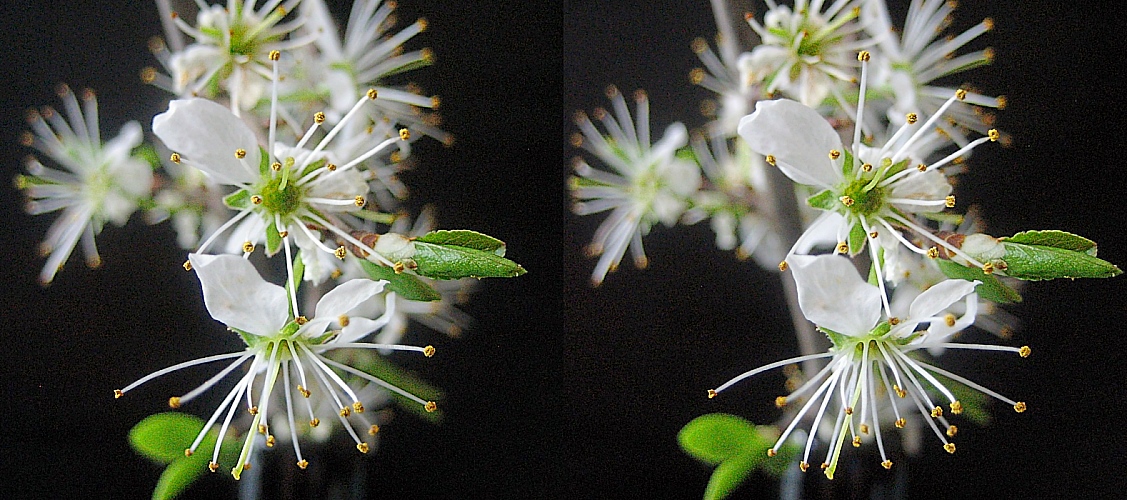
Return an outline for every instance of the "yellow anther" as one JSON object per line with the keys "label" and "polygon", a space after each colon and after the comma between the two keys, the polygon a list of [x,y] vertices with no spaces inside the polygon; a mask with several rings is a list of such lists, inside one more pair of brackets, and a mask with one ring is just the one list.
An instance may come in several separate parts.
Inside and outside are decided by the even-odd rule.
{"label": "yellow anther", "polygon": [[983,50],[983,57],[988,63],[992,63],[995,57],[995,51],[992,47],[988,47]]}
{"label": "yellow anther", "polygon": [[1026,411],[1027,407],[1026,403],[1024,402],[1017,402],[1013,407],[1016,412],[1018,413],[1022,413]]}
{"label": "yellow anther", "polygon": [[180,398],[178,397],[170,397],[168,401],[168,406],[173,409],[178,409],[180,406]]}
{"label": "yellow anther", "polygon": [[893,464],[893,462],[889,460],[884,460],[881,464],[886,470],[890,470]]}
{"label": "yellow anther", "polygon": [[352,404],[352,406],[353,410],[357,413],[362,413],[366,410],[365,409],[361,402],[357,401]]}
{"label": "yellow anther", "polygon": [[828,463],[823,462],[820,466],[821,469],[824,470],[828,469],[829,465]]}
{"label": "yellow anther", "polygon": [[338,167],[338,166],[332,163],[327,163],[329,164],[326,164],[325,168],[331,172],[335,171]]}
{"label": "yellow anther", "polygon": [[717,396],[717,392],[716,391],[712,389],[708,389],[707,394],[708,392],[708,398],[711,399],[716,397]]}
{"label": "yellow anther", "polygon": [[958,100],[962,101],[966,99],[967,91],[963,89],[959,89],[955,91],[955,96]]}
{"label": "yellow anther", "polygon": [[308,319],[304,316],[303,315],[295,318],[295,323],[299,325],[299,326],[304,325],[308,322]]}
{"label": "yellow anther", "polygon": [[344,246],[340,246],[334,251],[334,255],[340,260],[344,260],[346,256],[346,250]]}
{"label": "yellow anther", "polygon": [[406,270],[406,266],[403,262],[399,261],[400,262],[395,262],[392,267],[395,274],[400,274]]}
{"label": "yellow anther", "polygon": [[252,465],[248,462],[247,462],[242,465],[243,472],[251,469],[252,467]]}
{"label": "yellow anther", "polygon": [[330,275],[331,279],[339,279],[343,274],[343,272],[339,269],[334,269],[331,273]]}
{"label": "yellow anther", "polygon": [[275,171],[280,171],[283,165],[279,162],[273,162],[271,165],[271,169]]}
{"label": "yellow anther", "polygon": [[775,400],[775,404],[777,408],[782,408],[786,406],[787,402],[787,397],[783,396],[778,396]]}
{"label": "yellow anther", "polygon": [[247,411],[251,415],[257,415],[258,413],[258,407],[256,406],[250,406]]}
{"label": "yellow anther", "polygon": [[896,326],[896,325],[900,324],[901,320],[897,317],[890,317],[888,321],[891,326]]}
{"label": "yellow anther", "polygon": [[298,385],[297,388],[298,392],[304,397],[309,399],[311,392],[305,388],[301,385]]}
{"label": "yellow anther", "polygon": [[848,243],[842,242],[837,245],[836,250],[837,253],[842,253],[840,254],[848,253],[849,249]]}
{"label": "yellow anther", "polygon": [[869,432],[869,426],[866,424],[861,424],[859,427],[860,432],[863,434],[867,435]]}
{"label": "yellow anther", "polygon": [[995,142],[1000,139],[1000,134],[997,129],[990,129],[987,134],[990,140],[990,141]]}
{"label": "yellow anther", "polygon": [[923,172],[927,171],[927,167],[926,165],[921,163],[916,166],[916,168],[919,172]]}
{"label": "yellow anther", "polygon": [[371,88],[366,92],[366,96],[371,100],[375,100],[376,99],[378,94],[376,90]]}
{"label": "yellow anther", "polygon": [[342,407],[339,411],[340,416],[343,417],[349,417],[351,414],[351,409],[348,407]]}
{"label": "yellow anther", "polygon": [[870,59],[870,53],[867,51],[862,50],[858,54],[858,61],[861,62],[868,62]]}
{"label": "yellow anther", "polygon": [[[354,204],[358,207],[363,207],[366,205],[366,201],[364,197],[362,196],[357,195],[354,199]],[[953,196],[952,199],[953,201]]]}
{"label": "yellow anther", "polygon": [[427,412],[433,412],[437,410],[437,406],[435,402],[431,401],[429,401],[425,403],[424,408]]}
{"label": "yellow anther", "polygon": [[155,80],[158,73],[156,69],[150,66],[145,66],[140,72],[140,77],[143,83],[147,84],[151,84]]}
{"label": "yellow anther", "polygon": [[954,438],[957,434],[958,430],[957,426],[953,425],[950,425],[946,431],[946,435],[949,437]]}
{"label": "yellow anther", "polygon": [[956,203],[954,195],[949,195],[945,197],[945,207],[948,208],[954,208]]}
{"label": "yellow anther", "polygon": [[235,156],[237,159],[241,159],[245,158],[247,153],[245,149],[239,148],[235,150]]}
{"label": "yellow anther", "polygon": [[432,109],[437,109],[440,107],[441,103],[441,99],[440,97],[436,95],[431,97],[431,105]]}
{"label": "yellow anther", "polygon": [[960,415],[963,411],[963,406],[960,401],[957,400],[950,403],[950,410],[953,415]]}
{"label": "yellow anther", "polygon": [[271,50],[268,54],[268,59],[271,61],[278,61],[280,58],[280,51],[276,50]]}
{"label": "yellow anther", "polygon": [[252,194],[251,199],[252,204],[259,205],[263,203],[263,199],[261,196],[257,195],[253,195]]}
{"label": "yellow anther", "polygon": [[276,440],[274,436],[272,435],[268,435],[265,441],[266,446],[268,447],[272,447],[276,444]]}
{"label": "yellow anther", "polygon": [[765,160],[769,165],[773,166],[777,166],[776,163],[776,159],[773,155],[769,154],[765,156]]}
{"label": "yellow anther", "polygon": [[424,347],[423,352],[425,357],[432,357],[435,353],[435,349],[432,345],[428,345]]}
{"label": "yellow anther", "polygon": [[378,425],[372,424],[374,425],[371,425],[368,431],[368,434],[373,436],[377,435],[380,429]]}
{"label": "yellow anther", "polygon": [[954,327],[956,323],[956,317],[952,314],[949,313],[944,316],[944,323],[949,327]]}
{"label": "yellow anther", "polygon": [[769,448],[766,453],[768,457],[773,457],[777,455],[777,453],[775,449],[773,448]]}
{"label": "yellow anther", "polygon": [[316,427],[320,424],[320,420],[317,418],[312,418],[309,423],[310,427]]}
{"label": "yellow anther", "polygon": [[944,445],[943,444],[943,448],[949,453],[954,454],[956,450],[956,447],[954,443],[948,443]]}
{"label": "yellow anther", "polygon": [[[1028,346],[1022,346],[1018,351],[1019,355],[1023,358],[1029,357],[1031,353],[1031,348]],[[115,391],[115,396],[116,398],[116,393],[121,391]]]}
{"label": "yellow anther", "polygon": [[903,390],[900,386],[894,384],[893,388],[894,392],[898,395],[898,397],[902,398],[906,397],[907,392]]}
{"label": "yellow anther", "polygon": [[245,241],[242,246],[242,249],[244,253],[252,253],[255,247],[253,243],[249,241]]}
{"label": "yellow anther", "polygon": [[985,274],[989,274],[988,275],[993,273],[995,269],[993,263],[989,262],[987,262],[983,264],[982,270]]}
{"label": "yellow anther", "polygon": [[410,139],[410,132],[407,128],[403,128],[399,130],[399,135],[400,139],[405,141]]}
{"label": "yellow anther", "polygon": [[180,154],[176,153],[172,153],[170,157],[170,161],[174,163],[178,164],[181,162],[181,158]]}
{"label": "yellow anther", "polygon": [[186,448],[184,451],[185,458],[186,457],[191,457],[193,454],[194,453],[191,448]]}
{"label": "yellow anther", "polygon": [[191,260],[186,260],[182,265],[183,268],[187,271],[191,271],[192,269],[192,265],[190,261]]}
{"label": "yellow anther", "polygon": [[933,246],[934,247],[930,247],[927,251],[927,257],[932,258],[930,259],[935,259],[939,257],[939,253],[938,248]]}
{"label": "yellow anther", "polygon": [[209,471],[214,473],[218,470],[219,466],[220,465],[216,462],[213,461],[209,462],[208,467]]}
{"label": "yellow anther", "polygon": [[829,151],[829,158],[832,160],[836,160],[841,156],[841,152],[839,150],[833,149]]}
{"label": "yellow anther", "polygon": [[320,124],[324,122],[326,119],[325,113],[321,112],[317,112],[314,116],[314,120],[316,124]]}
{"label": "yellow anther", "polygon": [[850,406],[846,406],[844,409],[844,413],[847,415],[852,415],[854,411],[852,407]]}
{"label": "yellow anther", "polygon": [[996,99],[996,105],[997,109],[1002,110],[1004,110],[1007,105],[1008,101],[1006,97],[1004,96],[998,96]]}
{"label": "yellow anther", "polygon": [[908,113],[906,116],[906,120],[908,124],[915,124],[918,120],[918,115],[915,113]]}
{"label": "yellow anther", "polygon": [[114,392],[114,398],[117,399],[123,396],[124,394],[122,390],[116,389],[112,392]]}
{"label": "yellow anther", "polygon": [[873,231],[869,233],[869,237],[872,239],[876,239],[879,235],[880,234],[876,231]]}
{"label": "yellow anther", "polygon": [[852,441],[852,445],[855,447],[860,447],[861,445],[861,440],[860,436],[854,436]]}
{"label": "yellow anther", "polygon": [[308,466],[309,464],[307,460],[303,459],[299,461],[298,460],[297,465],[300,469],[305,470]]}
{"label": "yellow anther", "polygon": [[786,261],[783,261],[778,264],[778,269],[781,271],[786,271],[789,267]]}
{"label": "yellow anther", "polygon": [[368,444],[363,442],[356,444],[356,448],[362,453],[368,453],[370,449]]}
{"label": "yellow anther", "polygon": [[904,428],[906,424],[906,420],[903,418],[898,418],[894,423],[895,427],[900,428]]}
{"label": "yellow anther", "polygon": [[993,30],[994,26],[994,22],[992,18],[988,17],[981,22],[987,31]]}
{"label": "yellow anther", "polygon": [[802,472],[806,472],[809,468],[810,464],[804,461],[800,462],[799,467]]}
{"label": "yellow anther", "polygon": [[704,79],[706,75],[705,71],[701,68],[693,68],[689,73],[689,79],[691,84],[695,85],[699,85]]}
{"label": "yellow anther", "polygon": [[861,167],[864,172],[871,172],[873,169],[873,165],[872,165],[868,163],[864,163]]}
{"label": "yellow anther", "polygon": [[840,197],[839,200],[844,206],[849,207],[853,206],[855,204],[855,200],[853,200],[850,196],[846,195]]}
{"label": "yellow anther", "polygon": [[268,430],[265,424],[259,424],[257,429],[259,434],[261,434],[266,435]]}
{"label": "yellow anther", "polygon": [[942,407],[936,406],[931,410],[930,414],[933,418],[937,418],[942,417],[943,413]]}

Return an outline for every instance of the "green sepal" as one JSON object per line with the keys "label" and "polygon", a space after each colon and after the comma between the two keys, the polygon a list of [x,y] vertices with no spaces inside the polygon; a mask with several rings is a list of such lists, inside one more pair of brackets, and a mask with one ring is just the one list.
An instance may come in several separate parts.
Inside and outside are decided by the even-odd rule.
{"label": "green sepal", "polygon": [[713,472],[705,489],[703,496],[704,500],[720,500],[726,498],[742,484],[754,469],[768,458],[763,452],[759,453],[747,452],[732,458],[718,465]]}
{"label": "green sepal", "polygon": [[961,214],[944,212],[921,212],[916,214],[926,219],[937,222],[957,226],[961,225],[965,221],[965,216]]}
{"label": "green sepal", "polygon": [[905,159],[890,166],[887,171],[883,174],[882,178],[887,178],[900,172],[906,169],[910,163],[910,159]]}
{"label": "green sepal", "polygon": [[[880,285],[878,281],[879,277],[877,271],[877,265],[870,265],[867,283],[878,288]],[[877,254],[878,262],[882,270],[885,266],[884,255],[884,249],[878,246],[877,249]]]}
{"label": "green sepal", "polygon": [[422,58],[392,69],[382,74],[383,78],[397,74],[411,71],[415,69],[429,66],[433,63],[433,59]]}
{"label": "green sepal", "polygon": [[1063,231],[1055,230],[1032,230],[1018,233],[1011,237],[1002,237],[1000,241],[1030,245],[1044,246],[1084,253],[1093,257],[1097,256],[1097,246],[1095,242],[1084,237]]}
{"label": "green sepal", "polygon": [[828,211],[833,211],[837,210],[838,198],[832,190],[826,189],[807,198],[806,202],[810,207]]}
{"label": "green sepal", "polygon": [[356,211],[349,212],[349,214],[365,220],[375,222],[379,224],[390,225],[399,217],[395,214],[393,214],[368,210],[358,210]]}
{"label": "green sepal", "polygon": [[415,239],[416,242],[422,242],[440,245],[452,245],[474,249],[492,253],[500,257],[504,256],[506,247],[505,243],[493,237],[472,230],[441,230],[430,232]]}
{"label": "green sepal", "polygon": [[304,168],[299,178],[303,177],[316,170],[324,166],[327,162],[326,158],[321,158],[311,163]]}
{"label": "green sepal", "polygon": [[154,170],[159,169],[162,165],[162,160],[153,146],[147,143],[143,143],[133,149],[131,155],[134,157],[144,161],[150,165]]}
{"label": "green sepal", "polygon": [[392,268],[373,263],[366,260],[359,260],[360,264],[368,275],[374,280],[384,280],[388,281],[387,289],[396,293],[401,297],[409,300],[422,301],[433,301],[441,299],[441,295],[432,287],[416,276],[405,273],[396,273]]}
{"label": "green sepal", "polygon": [[852,179],[854,168],[854,159],[852,153],[848,149],[844,149],[843,154],[844,160],[842,168],[843,172],[844,179]]}
{"label": "green sepal", "polygon": [[449,280],[470,277],[478,278],[489,277],[515,277],[527,273],[522,266],[491,251],[485,251],[474,248],[455,245],[428,243],[424,241],[414,240],[415,252],[413,259],[417,264],[416,272],[420,275],[436,279]]}
{"label": "green sepal", "polygon": [[981,269],[968,267],[949,260],[935,260],[941,272],[948,278],[982,282],[975,289],[980,298],[1002,304],[1022,302],[1022,298],[1018,292],[1005,284],[995,276],[985,274]]}
{"label": "green sepal", "polygon": [[817,326],[816,329],[821,332],[824,333],[835,347],[840,347],[844,345],[848,341],[849,336],[842,334],[821,326]]}
{"label": "green sepal", "polygon": [[860,221],[856,221],[851,228],[849,234],[848,239],[849,253],[850,257],[854,257],[863,251],[866,242],[867,234],[863,226]]}
{"label": "green sepal", "polygon": [[234,210],[243,210],[249,208],[251,204],[251,196],[246,189],[240,189],[222,198],[224,205]]}
{"label": "green sepal", "polygon": [[[149,416],[137,424],[129,433],[129,440],[134,449],[147,458],[161,464],[167,464],[166,468],[159,478],[152,495],[153,500],[164,500],[173,498],[182,492],[205,473],[213,451],[217,433],[213,430],[207,433],[191,457],[185,456],[184,450],[189,448],[204,426],[204,421],[194,416],[172,412],[167,412]],[[239,449],[237,439],[226,438],[220,453],[220,463],[233,463],[237,461]]]}
{"label": "green sepal", "polygon": [[962,405],[963,409],[960,417],[981,426],[989,425],[992,421],[992,416],[987,407],[990,402],[990,397],[982,392],[971,388],[961,383],[933,372],[934,377],[948,389]]}
{"label": "green sepal", "polygon": [[267,152],[263,146],[259,146],[260,157],[260,161],[259,165],[260,175],[264,179],[269,179],[271,175],[270,172],[270,167],[269,156]]}
{"label": "green sepal", "polygon": [[1000,240],[1006,251],[1004,258],[1005,267],[1001,270],[1008,276],[1025,280],[1046,280],[1060,278],[1107,278],[1122,274],[1117,266],[1096,257],[1097,248],[1095,242],[1083,237],[1062,231],[1047,230],[1045,231],[1026,231]]}
{"label": "green sepal", "polygon": [[685,146],[675,151],[674,156],[679,159],[689,162],[699,166],[700,163],[693,149],[689,146]]}
{"label": "green sepal", "polygon": [[265,225],[266,243],[266,255],[270,257],[276,254],[281,249],[282,243],[282,238],[273,221],[266,221]]}
{"label": "green sepal", "polygon": [[304,275],[305,266],[303,256],[303,252],[299,251],[293,263],[293,281],[286,284],[285,288],[287,292],[288,298],[292,300],[296,293],[300,288]]}

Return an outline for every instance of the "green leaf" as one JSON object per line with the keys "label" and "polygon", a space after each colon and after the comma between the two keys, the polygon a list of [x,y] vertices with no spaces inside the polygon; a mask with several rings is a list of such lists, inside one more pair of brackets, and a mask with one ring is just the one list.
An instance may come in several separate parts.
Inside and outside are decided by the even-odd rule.
{"label": "green leaf", "polygon": [[1021,302],[1022,298],[1017,291],[1001,282],[996,276],[985,274],[981,269],[967,267],[949,260],[935,260],[941,272],[950,279],[964,279],[970,281],[977,280],[983,282],[975,288],[981,298],[997,303],[1003,304]]}
{"label": "green leaf", "polygon": [[165,500],[174,498],[185,490],[205,473],[209,456],[197,453],[192,457],[185,457],[181,454],[180,459],[173,462],[164,470],[159,478],[152,495],[152,500]]}
{"label": "green leaf", "polygon": [[755,425],[740,417],[728,414],[716,413],[699,416],[691,421],[682,428],[677,437],[679,444],[689,455],[710,465],[716,465],[740,454],[755,450],[763,453],[772,443],[765,440],[757,433]]}
{"label": "green leaf", "polygon": [[266,241],[266,256],[274,256],[280,249],[282,245],[282,239],[275,225],[272,221],[267,221],[265,225]]}
{"label": "green leaf", "polygon": [[764,461],[765,455],[748,452],[739,455],[723,462],[715,469],[709,480],[703,496],[704,500],[717,500],[724,499],[743,483],[758,463]]}
{"label": "green leaf", "polygon": [[409,300],[422,301],[433,301],[441,299],[441,295],[428,284],[416,276],[405,273],[396,273],[389,267],[376,264],[366,260],[359,260],[361,265],[369,276],[375,280],[388,280],[387,289],[392,291]]}
{"label": "green leaf", "polygon": [[430,232],[414,240],[439,245],[451,245],[463,247],[489,252],[501,257],[505,255],[505,243],[493,237],[472,230],[441,230]]}
{"label": "green leaf", "polygon": [[203,427],[204,422],[199,418],[181,413],[167,412],[152,415],[144,419],[131,429],[128,438],[131,445],[138,453],[158,463],[167,464],[177,459],[185,457],[184,451],[188,448]]}
{"label": "green leaf", "polygon": [[856,221],[850,229],[848,245],[850,257],[853,257],[859,254],[864,248],[867,236],[866,232],[860,221]]}
{"label": "green leaf", "polygon": [[[1077,251],[1057,247],[1017,243],[1010,240],[1002,241],[1006,251],[1004,259],[1006,265],[1004,271],[1006,275],[1023,280],[1044,280],[1060,278],[1107,278],[1122,274],[1117,266],[1082,251]],[[1072,240],[1061,243],[1066,245],[1076,242]]]}
{"label": "green leaf", "polygon": [[1001,240],[1020,244],[1045,246],[1085,253],[1091,256],[1096,257],[1096,243],[1081,236],[1058,230],[1032,230],[1018,233],[1011,237],[1005,237]]}
{"label": "green leaf", "polygon": [[146,162],[155,170],[161,167],[162,161],[155,148],[151,145],[143,142],[132,151],[133,156]]}
{"label": "green leaf", "polygon": [[242,210],[248,208],[251,203],[251,196],[246,189],[240,189],[223,198],[224,205],[234,210]]}
{"label": "green leaf", "polygon": [[815,208],[828,211],[833,211],[837,209],[838,199],[832,190],[827,189],[809,197],[806,201],[809,206]]}
{"label": "green leaf", "polygon": [[493,253],[473,248],[454,245],[441,245],[415,240],[415,252],[413,259],[419,266],[414,270],[420,275],[432,278],[448,280],[469,277],[515,277],[525,274],[526,270],[517,263]]}

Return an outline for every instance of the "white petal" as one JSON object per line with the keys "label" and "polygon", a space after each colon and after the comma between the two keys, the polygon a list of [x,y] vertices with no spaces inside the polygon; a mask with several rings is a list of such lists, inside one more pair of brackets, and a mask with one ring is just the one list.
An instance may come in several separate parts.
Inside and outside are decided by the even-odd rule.
{"label": "white petal", "polygon": [[190,254],[189,259],[201,282],[206,307],[213,318],[230,327],[261,336],[275,335],[289,320],[289,302],[284,288],[263,280],[250,262],[240,257],[232,255],[217,255]]}
{"label": "white petal", "polygon": [[880,319],[882,306],[880,290],[862,280],[850,260],[842,256],[824,255],[814,257],[794,255],[788,258],[797,286],[800,307],[807,319],[820,326],[842,334],[854,336],[863,335],[871,331]]}
{"label": "white petal", "polygon": [[[153,118],[153,132],[172,150],[181,154],[219,183],[233,185],[254,183],[259,177],[240,163],[244,161],[257,170],[260,159],[259,147],[254,133],[238,118],[233,115],[226,107],[205,99],[196,98],[170,101],[169,110]],[[245,159],[240,160],[235,157],[236,149],[243,149],[247,153]]]}
{"label": "white petal", "polygon": [[842,180],[842,175],[829,158],[829,152],[834,149],[842,150],[840,138],[829,123],[814,110],[795,101],[782,99],[758,102],[754,113],[743,118],[738,128],[739,133],[757,153],[774,156],[778,161],[778,167],[795,182],[825,188],[831,187]]}
{"label": "white petal", "polygon": [[386,281],[374,281],[367,279],[353,279],[336,287],[321,298],[316,307],[315,319],[327,318],[335,320],[339,317],[348,313],[359,305],[383,290]]}
{"label": "white petal", "polygon": [[909,310],[909,320],[921,319],[933,317],[946,310],[953,304],[974,291],[975,286],[979,283],[958,279],[948,279],[929,288],[918,296],[912,303]]}

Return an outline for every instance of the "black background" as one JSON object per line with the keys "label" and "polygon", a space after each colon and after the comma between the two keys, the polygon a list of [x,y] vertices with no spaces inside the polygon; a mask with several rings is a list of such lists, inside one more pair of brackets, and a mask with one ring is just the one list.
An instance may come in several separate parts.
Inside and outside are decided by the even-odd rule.
{"label": "black background", "polygon": [[[580,254],[599,219],[570,216],[565,189],[572,111],[605,105],[604,85],[650,91],[654,131],[679,119],[698,127],[697,103],[708,94],[688,84],[687,71],[698,64],[688,42],[715,32],[706,2],[400,2],[402,21],[427,16],[431,28],[413,44],[433,47],[439,61],[412,78],[443,99],[444,128],[458,136],[454,148],[421,147],[419,167],[406,177],[415,200],[436,202],[442,228],[473,228],[501,238],[530,274],[514,280],[486,280],[466,310],[478,321],[457,341],[420,330],[415,339],[435,344],[441,355],[411,367],[444,390],[445,424],[436,427],[404,414],[384,429],[379,452],[367,462],[369,497],[699,497],[710,471],[677,449],[675,433],[696,415],[726,410],[763,423],[779,417],[771,402],[781,389],[782,376],[762,376],[724,398],[708,401],[703,392],[736,373],[796,353],[776,276],[714,249],[708,226],[657,228],[645,242],[652,266],[639,272],[627,264],[597,289],[587,283],[594,261]],[[164,398],[206,379],[209,372],[176,375],[118,401],[111,390],[163,366],[240,347],[205,313],[196,279],[178,267],[184,258],[168,225],[108,227],[98,240],[106,265],[92,272],[74,258],[47,289],[34,282],[42,262],[34,251],[53,218],[26,216],[20,195],[6,180],[0,187],[3,312],[0,493],[13,498],[76,497],[147,498],[160,471],[128,448],[127,431],[148,414],[164,410]],[[982,147],[957,189],[960,205],[980,204],[995,235],[1033,228],[1063,228],[1095,239],[1105,259],[1126,265],[1121,200],[1127,189],[1122,167],[1122,12],[1095,2],[966,2],[956,13],[956,26],[969,26],[989,14],[998,28],[982,39],[997,50],[997,63],[968,75],[984,91],[1010,97],[998,124],[1016,138],[1013,148]],[[1034,347],[1029,359],[974,354],[943,359],[944,365],[1030,404],[1021,416],[996,404],[994,426],[961,425],[957,455],[949,456],[927,435],[924,456],[907,464],[909,497],[937,494],[1016,497],[1117,492],[1126,445],[1121,424],[1125,284],[1117,280],[1039,283],[1028,288],[1025,303],[1012,309],[1025,323],[1012,342]],[[161,28],[152,2],[6,3],[0,8],[4,68],[0,83],[0,179],[11,179],[30,150],[17,145],[27,107],[58,104],[53,90],[59,82],[98,91],[104,139],[126,122],[162,112],[162,92],[138,82],[139,68],[154,63],[144,43]],[[230,496],[233,482],[211,474],[185,497]],[[738,494],[750,498],[775,496],[772,481],[754,476]],[[883,473],[875,460],[863,463],[870,478]],[[188,411],[205,414],[211,407],[202,400]],[[843,480],[832,485],[840,495],[850,491]]]}

